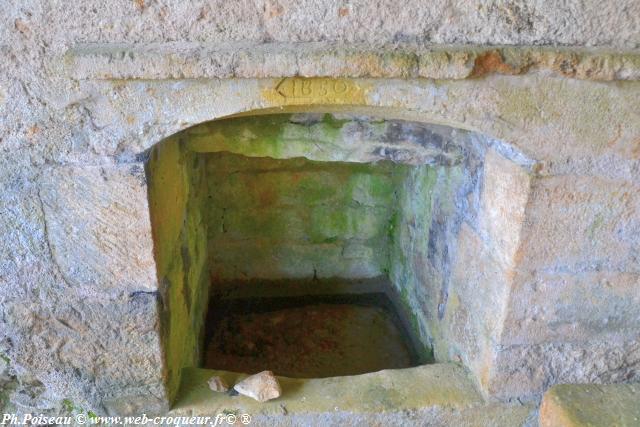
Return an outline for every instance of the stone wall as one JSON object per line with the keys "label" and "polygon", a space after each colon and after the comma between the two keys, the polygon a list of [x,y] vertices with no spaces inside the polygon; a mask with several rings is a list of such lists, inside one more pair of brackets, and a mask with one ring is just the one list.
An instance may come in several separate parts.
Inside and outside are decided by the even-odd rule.
{"label": "stone wall", "polygon": [[313,162],[303,159],[279,160],[220,154],[207,155],[208,205],[206,209],[209,227],[209,267],[213,281],[224,281],[257,279],[344,278],[370,278],[384,275],[388,265],[388,228],[394,206],[393,166],[388,163],[370,164]]}
{"label": "stone wall", "polygon": [[[148,396],[163,398],[157,302],[153,273],[150,227],[146,234],[122,233],[122,227],[149,219],[145,188],[138,172],[145,167],[140,155],[167,136],[199,123],[230,115],[268,109],[341,110],[467,128],[509,143],[536,161],[513,270],[508,269],[502,295],[507,295],[499,340],[486,345],[486,390],[503,397],[534,396],[549,385],[563,381],[626,381],[636,378],[640,365],[637,327],[638,259],[639,115],[638,46],[640,6],[637,1],[607,2],[409,2],[399,11],[396,2],[210,2],[88,1],[76,6],[60,1],[4,2],[0,8],[0,50],[5,58],[0,67],[0,350],[16,373],[35,377],[42,387],[23,385],[35,396],[59,405],[65,398],[97,411],[115,398],[149,407]],[[278,93],[282,75],[298,76],[297,64],[304,66],[304,75],[331,77],[318,82],[349,84],[358,96],[317,93],[302,99]],[[134,284],[116,249],[98,265],[85,259],[96,240],[91,233],[115,239],[114,247],[135,249],[140,262]],[[87,226],[55,229],[57,209],[67,197],[80,218],[99,218],[105,202],[114,205],[118,220],[89,222]],[[414,55],[390,55],[409,47],[437,47],[436,61],[419,62]],[[338,50],[343,61],[309,54],[306,61],[293,61],[300,55],[282,56],[283,51],[305,52],[313,45],[323,52]],[[509,45],[513,48],[479,55],[452,44]],[[202,52],[207,73],[198,73],[190,61],[157,61],[183,55],[193,59],[193,52]],[[546,51],[542,65],[517,54],[525,46]],[[475,335],[459,306],[445,309],[458,313],[460,337]],[[222,48],[241,61],[215,62],[205,52]],[[128,70],[130,58],[139,59],[136,79],[128,79],[113,66]],[[236,55],[240,46],[261,47],[258,57]],[[98,62],[93,54],[96,44],[108,46],[106,60]],[[350,71],[344,64],[358,64],[361,78],[342,80]],[[56,240],[59,235],[79,242],[75,247]],[[525,67],[511,67],[514,56],[524,60]],[[60,254],[66,249],[78,270]],[[140,48],[145,43],[156,43],[155,49]],[[135,55],[146,49],[154,55]]]}

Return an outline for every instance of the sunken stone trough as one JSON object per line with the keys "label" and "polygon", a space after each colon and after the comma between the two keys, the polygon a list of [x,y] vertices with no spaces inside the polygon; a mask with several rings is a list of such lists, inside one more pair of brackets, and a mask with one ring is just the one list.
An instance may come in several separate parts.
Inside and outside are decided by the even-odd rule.
{"label": "sunken stone trough", "polygon": [[461,5],[454,2],[276,1],[88,1],[75,5],[60,1],[23,0],[0,5],[0,276],[0,424],[32,417],[87,417],[113,425],[117,416],[202,417],[254,425],[382,425],[523,426],[636,425],[640,394],[640,11],[638,1],[602,2],[479,1]]}

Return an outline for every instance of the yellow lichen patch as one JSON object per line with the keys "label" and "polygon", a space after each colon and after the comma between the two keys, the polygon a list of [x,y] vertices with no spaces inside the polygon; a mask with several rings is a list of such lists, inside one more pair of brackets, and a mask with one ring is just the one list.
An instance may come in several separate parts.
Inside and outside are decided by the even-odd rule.
{"label": "yellow lichen patch", "polygon": [[276,82],[275,85],[272,80],[262,91],[262,97],[274,106],[301,105],[365,105],[367,102],[366,98],[367,88],[360,82],[350,79],[314,78],[285,78]]}

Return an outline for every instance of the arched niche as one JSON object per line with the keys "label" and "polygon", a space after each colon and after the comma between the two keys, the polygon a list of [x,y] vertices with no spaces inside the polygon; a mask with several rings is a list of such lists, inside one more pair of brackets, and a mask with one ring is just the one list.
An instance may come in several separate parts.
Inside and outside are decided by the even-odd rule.
{"label": "arched niche", "polygon": [[[335,281],[383,281],[405,311],[425,360],[435,357],[436,362],[462,360],[482,386],[493,343],[501,331],[500,319],[509,298],[510,274],[529,191],[529,173],[534,162],[510,144],[468,130],[404,119],[408,114],[344,105],[291,105],[284,109],[267,109],[198,124],[164,139],[147,152],[146,170],[156,266],[162,299],[161,324],[167,389],[172,400],[178,392],[182,368],[202,366],[206,316],[210,300],[231,291],[250,295],[257,281],[318,281],[316,286],[335,293]],[[355,291],[342,287],[339,292]]]}

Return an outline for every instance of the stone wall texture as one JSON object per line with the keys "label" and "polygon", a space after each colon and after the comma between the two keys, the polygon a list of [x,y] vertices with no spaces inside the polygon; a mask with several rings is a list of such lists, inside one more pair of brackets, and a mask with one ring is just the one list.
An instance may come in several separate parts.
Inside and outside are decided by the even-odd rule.
{"label": "stone wall texture", "polygon": [[[254,111],[344,111],[453,126],[486,135],[516,149],[510,159],[523,155],[534,162],[527,174],[514,173],[496,157],[484,166],[510,177],[480,190],[483,198],[475,226],[461,227],[458,257],[451,274],[458,278],[466,254],[486,253],[492,263],[472,268],[491,308],[468,312],[473,292],[466,280],[453,284],[442,315],[453,326],[448,333],[471,358],[466,360],[487,396],[536,399],[550,385],[562,382],[618,382],[638,380],[640,370],[639,311],[637,297],[640,292],[640,124],[638,62],[640,43],[640,4],[636,1],[484,1],[406,2],[401,8],[396,1],[101,1],[70,2],[26,0],[0,4],[0,292],[0,383],[8,393],[0,394],[0,405],[60,413],[79,407],[114,413],[160,410],[167,401],[160,334],[162,302],[157,248],[151,244],[145,168],[149,148],[168,136],[203,121]],[[231,51],[262,46],[263,54],[238,62],[243,68],[227,68],[212,56],[205,72],[192,72],[193,61],[156,61],[168,52],[181,57],[187,44]],[[105,45],[115,47],[107,57],[135,58],[141,44],[155,44],[159,53],[141,57],[137,67],[154,71],[131,80],[94,54]],[[307,77],[322,69],[322,78],[312,82],[277,77],[295,76],[295,53],[280,61],[279,53],[307,42],[321,50],[340,49],[341,62],[313,55],[300,62]],[[452,45],[549,47],[544,60],[516,60],[506,52],[456,56]],[[415,56],[387,55],[388,51],[403,52],[435,45],[447,60],[427,61],[429,72],[416,71]],[[480,346],[474,339],[489,320],[497,323]],[[499,213],[507,206],[523,220],[513,222]],[[357,62],[357,80],[342,65]],[[277,75],[261,68],[278,63]],[[513,64],[551,64],[517,68]],[[357,54],[374,49],[376,57]]]}
{"label": "stone wall texture", "polygon": [[205,209],[208,216],[210,273],[213,281],[264,279],[270,280],[314,278],[370,278],[383,275],[388,265],[388,227],[394,207],[394,185],[391,164],[369,165],[341,163],[311,162],[304,159],[278,160],[263,158],[254,159],[231,155],[212,155],[207,158],[208,204]]}

